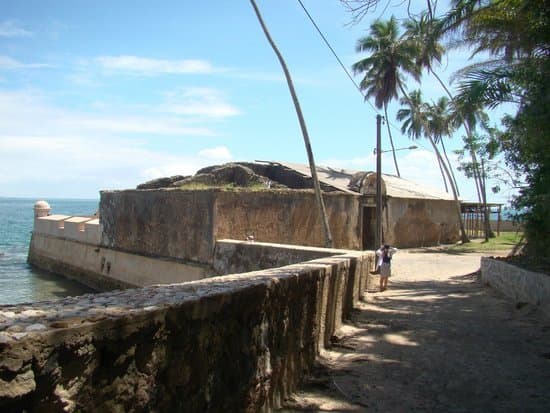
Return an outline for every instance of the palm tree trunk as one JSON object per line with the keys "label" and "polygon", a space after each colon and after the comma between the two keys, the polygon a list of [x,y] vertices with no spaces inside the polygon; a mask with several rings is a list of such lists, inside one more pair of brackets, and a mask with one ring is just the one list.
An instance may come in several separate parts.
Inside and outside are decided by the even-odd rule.
{"label": "palm tree trunk", "polygon": [[389,123],[388,115],[387,114],[387,104],[384,104],[384,108],[385,116],[386,123],[392,151],[393,158],[398,178],[399,176],[400,178],[400,173],[397,162],[393,140]]}
{"label": "palm tree trunk", "polygon": [[439,157],[437,157],[439,167],[441,175],[442,175],[443,183],[444,181],[445,190],[447,193],[449,192],[446,178],[445,173],[444,173],[442,165],[441,166],[442,160],[439,159]]}
{"label": "palm tree trunk", "polygon": [[481,181],[483,184],[483,190],[482,194],[483,198],[484,216],[485,241],[489,241],[489,238],[493,238],[494,234],[492,231],[490,224],[490,220],[489,211],[487,205],[486,191],[485,172],[484,163],[482,157],[481,164],[481,174],[482,172]]}
{"label": "palm tree trunk", "polygon": [[[462,243],[466,243],[470,242],[470,241],[466,233],[461,211],[460,201],[459,201],[456,189],[452,183],[449,171],[447,167],[443,161],[442,165],[449,180],[456,206],[457,212],[459,219],[459,223]],[[441,154],[435,143],[431,137],[428,138],[438,158],[442,160]]]}
{"label": "palm tree trunk", "polygon": [[[480,180],[478,179],[479,173],[477,166],[476,156],[472,149],[470,150],[470,154],[472,158],[472,161],[474,165],[474,180],[476,187],[478,198],[478,202],[482,202],[481,192],[482,192],[479,184]],[[434,75],[453,103],[455,101],[454,97],[445,84],[433,69],[430,66],[428,69],[430,73]],[[471,136],[471,129],[468,125],[466,121],[463,121],[463,126],[469,139]],[[458,185],[457,190],[458,192]],[[445,154],[446,157],[446,151]],[[453,175],[454,178],[454,172]]]}
{"label": "palm tree trunk", "polygon": [[322,195],[315,165],[314,158],[306,125],[290,73],[280,52],[273,40],[264,22],[260,12],[254,0],[250,0],[252,6],[259,22],[266,37],[277,57],[281,65],[284,72],[288,87],[290,91],[301,129],[306,150],[313,182],[316,197],[320,216],[324,232],[325,246],[328,248],[332,247],[332,238],[330,230],[325,206]]}
{"label": "palm tree trunk", "polygon": [[457,191],[458,196],[460,196],[459,188],[457,183],[456,179],[452,166],[448,157],[446,149],[444,143],[443,139],[440,139],[444,155],[448,166],[453,180],[453,182]]}
{"label": "palm tree trunk", "polygon": [[[466,233],[463,219],[461,211],[460,201],[459,201],[456,189],[452,181],[451,182],[450,174],[445,164],[446,163],[442,163],[444,170],[447,175],[453,194],[454,199],[456,206],[459,223],[461,235],[461,239],[463,243],[468,243],[470,241]],[[432,145],[439,160],[441,160],[441,155],[435,143],[431,137],[427,137]],[[410,105],[411,101],[410,98],[404,89],[400,81],[397,81],[398,85],[403,95],[407,100]]]}

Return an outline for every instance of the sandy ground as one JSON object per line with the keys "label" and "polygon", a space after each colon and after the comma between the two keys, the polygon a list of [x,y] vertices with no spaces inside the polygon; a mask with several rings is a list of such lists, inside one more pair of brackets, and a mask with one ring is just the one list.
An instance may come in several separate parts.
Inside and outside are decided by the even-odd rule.
{"label": "sandy ground", "polygon": [[343,327],[332,348],[321,355],[319,362],[300,390],[287,401],[284,412],[310,411],[397,412],[550,412],[550,319],[531,306],[515,306],[512,302],[478,281],[477,274],[481,254],[455,254],[408,250],[395,254],[389,288],[386,292],[373,291],[366,295],[366,300]]}

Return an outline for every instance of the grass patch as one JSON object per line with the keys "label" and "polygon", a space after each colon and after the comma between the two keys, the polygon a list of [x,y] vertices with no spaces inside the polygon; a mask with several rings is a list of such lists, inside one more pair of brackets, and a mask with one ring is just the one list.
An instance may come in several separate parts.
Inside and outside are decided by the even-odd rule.
{"label": "grass patch", "polygon": [[179,186],[179,189],[184,190],[188,190],[192,191],[194,190],[198,191],[212,189],[219,189],[225,191],[237,191],[241,190],[246,191],[259,191],[268,190],[265,184],[261,183],[256,183],[246,186],[238,186],[233,183],[214,185],[195,182],[190,182]]}
{"label": "grass patch", "polygon": [[500,235],[494,238],[490,238],[489,241],[474,239],[469,243],[465,244],[457,244],[448,248],[450,251],[461,252],[479,252],[492,251],[511,250],[519,243],[523,236],[523,232],[501,232]]}

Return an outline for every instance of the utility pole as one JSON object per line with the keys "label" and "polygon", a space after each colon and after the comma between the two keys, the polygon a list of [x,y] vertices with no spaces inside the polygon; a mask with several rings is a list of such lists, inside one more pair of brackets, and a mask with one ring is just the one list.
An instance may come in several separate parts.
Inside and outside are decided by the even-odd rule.
{"label": "utility pole", "polygon": [[382,219],[382,208],[381,173],[381,126],[382,116],[377,114],[376,121],[377,126],[376,145],[376,228],[375,245],[375,249],[379,248],[382,242],[382,227],[381,223]]}

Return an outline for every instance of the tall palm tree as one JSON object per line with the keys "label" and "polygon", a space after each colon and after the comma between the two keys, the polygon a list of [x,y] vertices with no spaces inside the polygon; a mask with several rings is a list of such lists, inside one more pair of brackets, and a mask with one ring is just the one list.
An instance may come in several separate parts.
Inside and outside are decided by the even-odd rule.
{"label": "tall palm tree", "polygon": [[487,131],[488,127],[488,116],[484,111],[481,103],[475,94],[464,94],[459,96],[454,102],[454,111],[453,115],[456,123],[462,123],[465,127],[467,132],[466,139],[467,144],[465,148],[469,151],[472,161],[472,170],[477,191],[479,202],[483,204],[484,208],[484,230],[486,239],[494,236],[490,226],[490,218],[487,206],[486,185],[481,165],[478,161],[474,143],[474,132],[478,124]]}
{"label": "tall palm tree", "polygon": [[272,38],[257,6],[255,0],[250,0],[258,20],[266,37],[278,59],[282,67],[298,118],[307,154],[319,211],[319,214],[322,221],[325,241],[325,246],[328,248],[332,247],[332,238],[325,206],[322,195],[316,169],[313,152],[311,148],[310,140],[305,121],[293,83],[292,78],[283,57]]}
{"label": "tall palm tree", "polygon": [[[425,69],[436,78],[439,83],[451,100],[454,100],[453,95],[445,83],[440,77],[433,67],[434,61],[439,65],[445,52],[445,48],[441,42],[442,30],[442,22],[433,18],[429,12],[422,12],[418,18],[413,17],[405,21],[403,24],[405,31],[403,35],[409,38],[409,40],[415,43],[418,50],[416,57],[416,64],[420,70]],[[442,146],[444,156],[452,176],[453,181],[458,193],[460,193],[455,175],[451,164],[450,164],[446,149],[443,140],[439,140]],[[441,101],[442,104],[448,105],[448,101],[446,102]]]}
{"label": "tall palm tree", "polygon": [[403,122],[401,130],[413,139],[418,139],[424,136],[429,140],[444,171],[447,177],[452,190],[459,222],[462,243],[470,242],[466,233],[457,192],[451,177],[449,170],[444,162],[442,162],[442,156],[434,140],[434,136],[442,136],[446,127],[446,122],[437,118],[436,113],[427,104],[422,101],[422,96],[420,91],[414,91],[407,97],[402,98],[401,102],[404,107],[397,112],[397,119]]}
{"label": "tall palm tree", "polygon": [[[397,120],[403,122],[401,129],[402,133],[406,134],[411,138],[416,140],[425,136],[425,131],[428,120],[429,111],[427,109],[427,105],[423,102],[420,90],[416,90],[411,93],[408,98],[401,98],[401,104],[405,106],[399,110],[397,114]],[[438,163],[442,177],[443,182],[445,186],[446,192],[448,192],[447,181],[441,162],[441,158],[437,157]]]}
{"label": "tall palm tree", "polygon": [[431,117],[432,121],[432,130],[434,134],[434,139],[437,144],[441,144],[444,156],[450,171],[452,179],[458,194],[460,194],[455,175],[446,151],[443,138],[451,136],[454,128],[453,119],[453,113],[451,113],[451,107],[449,103],[449,99],[445,97],[440,97],[435,103],[430,106]]}
{"label": "tall palm tree", "polygon": [[387,107],[390,101],[398,98],[398,90],[406,94],[403,84],[403,76],[409,74],[418,81],[420,74],[414,59],[416,48],[415,44],[405,39],[400,38],[397,20],[392,16],[388,21],[376,20],[370,27],[370,32],[368,36],[358,39],[356,51],[362,53],[370,53],[367,57],[358,61],[352,67],[355,74],[364,74],[360,86],[361,90],[365,92],[365,99],[374,97],[376,107],[384,110],[386,118],[394,162],[398,177],[400,175],[397,163],[393,141],[387,115]]}

